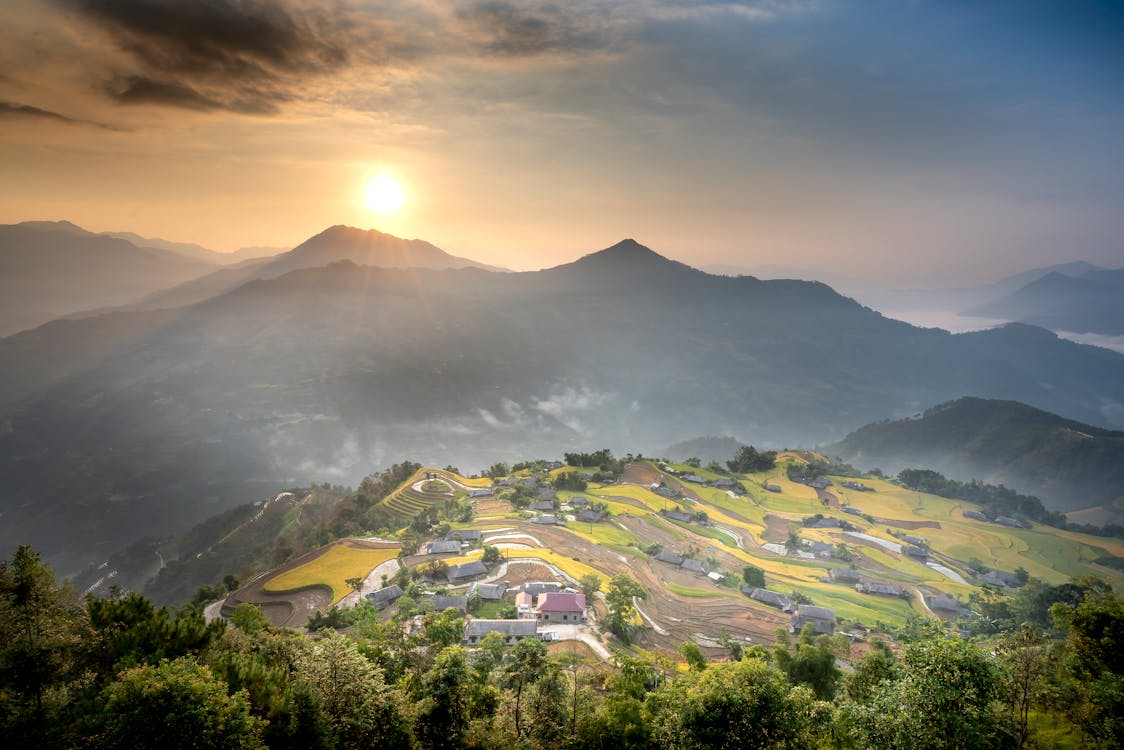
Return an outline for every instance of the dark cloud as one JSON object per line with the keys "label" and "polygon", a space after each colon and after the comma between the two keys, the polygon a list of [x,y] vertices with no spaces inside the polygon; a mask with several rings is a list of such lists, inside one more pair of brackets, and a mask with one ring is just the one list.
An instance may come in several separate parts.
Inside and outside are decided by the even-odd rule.
{"label": "dark cloud", "polygon": [[271,113],[310,77],[331,73],[348,64],[349,23],[345,13],[327,6],[311,5],[298,8],[289,4],[262,0],[63,0],[59,2],[108,34],[115,44],[133,58],[136,70],[113,70],[114,81],[106,90],[120,103],[144,103],[204,110],[224,109],[241,112]]}
{"label": "dark cloud", "polygon": [[500,0],[484,0],[461,11],[460,17],[479,34],[479,43],[485,52],[504,57],[529,57],[551,52],[597,49],[605,45],[603,22],[591,8],[585,8],[583,12],[565,11],[554,5],[533,6],[525,3],[518,5]]}
{"label": "dark cloud", "polygon": [[91,121],[73,118],[51,111],[29,105],[17,104],[5,101],[0,101],[0,118],[22,118],[46,120],[69,124],[88,126],[106,129],[111,129],[107,125]]}

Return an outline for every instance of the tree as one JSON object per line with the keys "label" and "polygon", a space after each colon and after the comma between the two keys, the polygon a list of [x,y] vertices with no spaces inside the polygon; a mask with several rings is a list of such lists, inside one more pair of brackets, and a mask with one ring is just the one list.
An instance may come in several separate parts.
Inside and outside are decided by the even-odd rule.
{"label": "tree", "polygon": [[1027,622],[1018,632],[1005,633],[997,640],[996,653],[1000,664],[1005,670],[1007,679],[1006,692],[1011,714],[1015,723],[1018,748],[1024,747],[1030,736],[1030,712],[1037,700],[1041,687],[1041,678],[1046,665],[1046,638],[1042,632]]}
{"label": "tree", "polygon": [[538,681],[542,675],[547,662],[547,652],[542,642],[535,638],[523,638],[513,647],[502,673],[502,680],[504,687],[515,691],[514,721],[517,739],[522,737],[521,714],[521,707],[524,688]]}
{"label": "tree", "polygon": [[826,704],[816,704],[807,688],[792,688],[781,673],[757,659],[749,658],[741,661],[712,665],[703,672],[684,677],[662,688],[650,698],[654,734],[659,746],[671,750],[810,748],[816,746],[816,725],[828,719]]}
{"label": "tree", "polygon": [[869,701],[875,689],[884,681],[894,681],[900,677],[895,657],[889,647],[879,639],[873,639],[869,652],[861,658],[845,682],[845,691],[848,699],[856,703],[865,703]]}
{"label": "tree", "polygon": [[619,574],[611,579],[606,597],[606,601],[609,611],[606,621],[606,628],[628,645],[631,640],[631,636],[634,629],[633,618],[636,611],[632,600],[636,598],[647,599],[647,594],[640,585],[624,574]]}
{"label": "tree", "polygon": [[742,446],[733,459],[727,462],[727,466],[732,473],[746,473],[768,471],[775,467],[776,451],[770,451],[758,452],[753,446]]}
{"label": "tree", "polygon": [[593,573],[589,573],[582,576],[578,581],[580,590],[588,601],[592,602],[592,598],[601,589],[601,577]]}
{"label": "tree", "polygon": [[363,586],[365,578],[362,576],[358,576],[345,579],[345,582],[353,592],[360,592]]}
{"label": "tree", "polygon": [[483,545],[483,551],[482,560],[484,564],[490,566],[501,561],[502,559],[502,552],[498,547],[490,545]]}
{"label": "tree", "polygon": [[764,571],[756,566],[748,565],[743,570],[743,580],[746,585],[758,588],[765,588],[766,586]]}
{"label": "tree", "polygon": [[225,748],[247,750],[265,747],[261,740],[262,722],[251,715],[246,694],[243,690],[228,696],[226,683],[214,676],[210,669],[186,658],[162,662],[157,666],[140,666],[125,671],[103,691],[97,746],[111,749],[170,748]]}
{"label": "tree", "polygon": [[414,719],[415,735],[424,747],[440,750],[463,748],[469,721],[468,704],[470,695],[469,686],[470,681],[465,650],[459,646],[449,646],[442,650],[435,659],[433,665],[421,678],[417,691],[419,700],[416,706]]}
{"label": "tree", "polygon": [[67,683],[78,666],[76,653],[85,630],[83,613],[77,599],[69,585],[58,585],[51,570],[43,565],[38,554],[28,545],[17,547],[11,561],[0,561],[0,733],[11,746],[41,746],[58,727],[51,718],[65,707],[66,696],[55,694],[55,689]]}
{"label": "tree", "polygon": [[885,682],[874,688],[869,705],[848,704],[845,708],[845,725],[858,746],[866,748],[923,749],[982,748],[1000,745],[1006,726],[1005,717],[996,700],[1001,694],[1003,676],[995,661],[977,646],[968,642],[935,635],[908,647],[902,659],[902,678],[894,682]]}
{"label": "tree", "polygon": [[816,639],[813,626],[809,622],[803,629],[793,651],[787,640],[778,640],[773,650],[773,659],[778,668],[785,673],[793,683],[807,686],[813,691],[816,697],[822,700],[831,700],[834,696],[841,672],[835,667],[835,657],[826,636]]}
{"label": "tree", "polygon": [[708,662],[697,643],[693,641],[683,641],[679,648],[679,652],[684,658],[691,669],[698,671],[706,670]]}

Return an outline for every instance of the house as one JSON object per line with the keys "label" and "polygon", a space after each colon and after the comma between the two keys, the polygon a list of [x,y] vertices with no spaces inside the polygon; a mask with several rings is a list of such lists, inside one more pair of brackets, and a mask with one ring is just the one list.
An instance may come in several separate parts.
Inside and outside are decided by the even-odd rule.
{"label": "house", "polygon": [[791,621],[790,630],[794,633],[800,633],[806,624],[812,624],[815,633],[830,635],[834,634],[835,614],[832,609],[818,606],[801,604],[796,606]]}
{"label": "house", "polygon": [[675,490],[671,488],[663,486],[657,486],[651,490],[659,496],[669,499],[676,499],[679,497],[679,493]]}
{"label": "house", "polygon": [[994,523],[1015,528],[1028,528],[1029,525],[1020,520],[1006,516],[998,516],[994,519]]}
{"label": "house", "polygon": [[835,547],[831,544],[823,542],[811,541],[804,544],[815,556],[823,558],[830,558],[834,555]]}
{"label": "house", "polygon": [[531,519],[532,523],[543,525],[565,525],[565,521],[553,515],[543,515],[538,517]]}
{"label": "house", "polygon": [[599,522],[603,519],[603,515],[601,511],[597,511],[586,509],[577,512],[575,516],[577,521],[582,522],[594,523]]}
{"label": "house", "polygon": [[690,523],[694,519],[693,515],[687,513],[682,510],[677,508],[678,509],[661,511],[660,514],[669,519],[685,523]]}
{"label": "house", "polygon": [[927,550],[915,545],[907,544],[902,547],[903,554],[920,559],[925,559],[929,556]]}
{"label": "house", "polygon": [[929,597],[927,604],[933,610],[947,612],[957,614],[964,611],[964,608],[959,601],[950,596],[943,595]]}
{"label": "house", "polygon": [[807,483],[809,484],[807,485],[818,490],[823,490],[832,485],[831,481],[824,478],[817,478]]}
{"label": "house", "polygon": [[534,597],[529,593],[525,591],[520,591],[515,598],[515,604],[519,618],[523,619],[535,617],[534,608]]}
{"label": "house", "polygon": [[979,511],[973,510],[967,510],[963,512],[963,516],[971,519],[983,521],[989,521],[988,517],[983,513]]}
{"label": "house", "polygon": [[861,579],[861,574],[857,570],[849,568],[834,568],[829,571],[829,575],[832,581],[838,583],[858,583]]}
{"label": "house", "polygon": [[469,529],[452,530],[447,536],[451,539],[455,539],[466,542],[473,541],[478,541],[482,539],[482,534],[481,530]]}
{"label": "house", "polygon": [[769,483],[765,483],[763,486],[765,490],[770,492],[777,493],[782,492],[782,488],[778,485]]}
{"label": "house", "polygon": [[493,492],[493,487],[488,487],[486,488],[473,488],[468,491],[468,498],[475,498],[492,496]]}
{"label": "house", "polygon": [[670,551],[664,550],[655,555],[655,560],[676,566],[681,565],[684,559],[683,557]]}
{"label": "house", "polygon": [[852,481],[844,481],[840,484],[845,488],[863,492],[870,491],[870,488],[860,483]]}
{"label": "house", "polygon": [[578,495],[573,497],[568,501],[571,506],[575,507],[584,506],[588,506],[589,500],[583,496]]}
{"label": "house", "polygon": [[540,500],[553,502],[557,496],[556,490],[551,487],[543,487],[539,489],[539,496]]}
{"label": "house", "polygon": [[816,520],[811,526],[811,528],[843,528],[846,522],[845,522],[840,519],[830,517],[827,517]]}
{"label": "house", "polygon": [[552,501],[548,500],[540,500],[530,504],[530,509],[536,511],[550,513],[554,511],[554,505]]}
{"label": "house", "polygon": [[708,572],[704,561],[691,558],[685,558],[680,565],[681,569],[689,571],[700,575],[704,575]]}
{"label": "house", "polygon": [[475,618],[466,623],[462,644],[469,646],[478,645],[487,634],[497,632],[504,636],[508,646],[512,645],[524,637],[537,637],[537,623],[533,620],[505,620],[479,619]]}
{"label": "house", "polygon": [[741,592],[745,593],[749,589],[748,597],[751,599],[787,612],[792,606],[792,601],[789,597],[779,593],[760,588],[743,587]]}
{"label": "house", "polygon": [[459,554],[461,550],[461,542],[454,540],[439,540],[426,543],[424,554],[428,555],[445,554]]}
{"label": "house", "polygon": [[721,478],[711,483],[714,488],[726,490],[732,490],[738,487],[738,484],[733,479],[725,478]]}
{"label": "house", "polygon": [[842,512],[852,515],[857,516],[861,516],[863,511],[853,506],[845,506],[841,508]]}
{"label": "house", "polygon": [[564,592],[546,592],[538,596],[536,608],[539,620],[545,622],[582,622],[585,618],[586,598],[584,594]]}
{"label": "house", "polygon": [[685,481],[697,484],[706,484],[706,479],[700,476],[693,474],[687,474],[680,477]]}
{"label": "house", "polygon": [[493,601],[502,600],[506,592],[506,586],[499,584],[490,584],[474,583],[469,587],[468,596],[477,595],[482,599],[488,601]]}
{"label": "house", "polygon": [[397,585],[392,585],[377,590],[366,595],[366,599],[371,602],[376,608],[380,610],[384,609],[403,595],[403,590]]}
{"label": "house", "polygon": [[468,582],[487,573],[487,568],[480,560],[471,562],[450,566],[446,573],[449,583],[455,585]]}
{"label": "house", "polygon": [[900,597],[903,592],[902,588],[893,584],[878,582],[871,582],[864,584],[862,583],[856,584],[856,590],[861,593],[876,595],[895,597]]}
{"label": "house", "polygon": [[518,482],[519,486],[520,486],[526,489],[534,489],[538,487],[538,481],[533,478],[526,478]]}
{"label": "house", "polygon": [[727,577],[722,574],[715,571],[707,572],[707,577],[715,583],[719,583]]}
{"label": "house", "polygon": [[1018,577],[1013,574],[1000,571],[992,571],[977,577],[979,581],[986,584],[1010,588],[1016,588],[1022,585]]}
{"label": "house", "polygon": [[517,481],[516,477],[505,477],[498,482],[499,485],[505,487],[512,487],[516,485]]}
{"label": "house", "polygon": [[556,582],[550,581],[548,582],[526,582],[519,587],[521,591],[527,593],[533,597],[537,597],[540,594],[546,592],[557,592],[563,590],[563,585]]}
{"label": "house", "polygon": [[554,460],[543,462],[543,467],[548,471],[553,471],[562,468],[566,465],[560,461]]}
{"label": "house", "polygon": [[920,547],[928,547],[927,541],[919,537],[903,534],[902,534],[897,537],[906,543]]}
{"label": "house", "polygon": [[459,610],[462,614],[467,613],[467,607],[468,597],[463,595],[431,594],[426,596],[432,599],[434,612],[442,612],[450,608]]}

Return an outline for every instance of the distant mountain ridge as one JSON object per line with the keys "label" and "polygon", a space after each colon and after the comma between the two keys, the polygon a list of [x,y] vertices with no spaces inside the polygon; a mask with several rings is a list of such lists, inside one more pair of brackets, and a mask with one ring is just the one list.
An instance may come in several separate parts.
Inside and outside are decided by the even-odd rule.
{"label": "distant mountain ridge", "polygon": [[541,457],[593,446],[654,451],[692,434],[733,434],[760,447],[822,444],[888,413],[902,414],[968,393],[1027,402],[1089,422],[1124,427],[1124,355],[1060,340],[1048,331],[1023,325],[957,336],[888,319],[818,283],[710,276],[628,240],[554,269],[520,274],[461,269],[380,268],[346,261],[243,281],[230,290],[182,307],[108,314],[47,325],[0,341],[0,513],[0,548],[29,539],[68,569],[109,553],[139,535],[174,532],[235,504],[258,499],[298,481],[348,482],[405,457],[477,468],[514,456]]}
{"label": "distant mountain ridge", "polygon": [[211,270],[215,265],[167,249],[138,246],[123,239],[91,233],[69,222],[26,222],[14,225],[0,225],[0,336],[12,334],[82,310],[127,304],[153,292],[199,276]]}
{"label": "distant mountain ridge", "polygon": [[862,468],[878,467],[894,474],[904,468],[930,468],[962,481],[974,479],[1003,484],[1022,493],[1038,496],[1049,509],[1063,512],[1124,501],[1124,432],[1108,430],[1068,419],[1013,401],[964,398],[927,409],[920,417],[872,424],[858,429],[840,441],[823,447],[825,451]]}
{"label": "distant mountain ridge", "polygon": [[988,317],[996,317],[1039,325],[1053,330],[1114,335],[1124,335],[1124,269],[1095,269],[1073,276],[1054,271],[997,300],[966,310],[964,314]]}

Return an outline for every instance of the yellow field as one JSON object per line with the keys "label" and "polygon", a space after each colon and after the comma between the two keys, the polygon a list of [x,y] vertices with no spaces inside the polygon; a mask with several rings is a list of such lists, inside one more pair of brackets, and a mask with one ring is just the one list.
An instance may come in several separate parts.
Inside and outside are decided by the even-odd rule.
{"label": "yellow field", "polygon": [[[548,549],[503,549],[503,556],[507,559],[523,559],[536,558],[553,565],[572,577],[575,581],[587,574],[597,574],[605,583],[611,576],[586,564],[558,554]],[[484,550],[474,550],[461,557],[447,559],[446,562],[451,565],[478,559],[482,556]]]}
{"label": "yellow field", "polygon": [[301,566],[281,574],[265,583],[262,588],[266,592],[279,593],[316,585],[325,585],[332,590],[332,603],[336,603],[351,590],[345,579],[367,575],[380,564],[397,556],[399,549],[358,549],[336,544],[329,548],[321,555]]}

